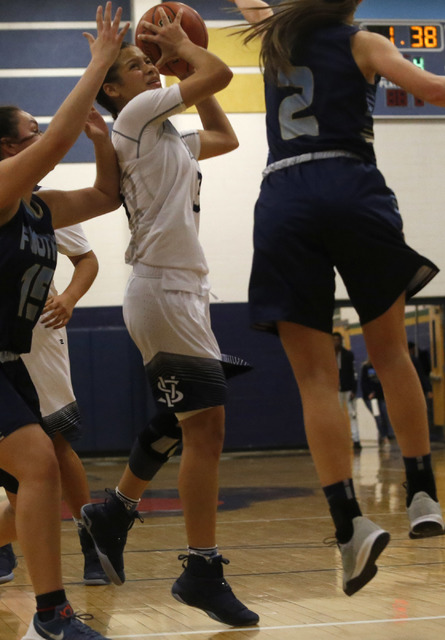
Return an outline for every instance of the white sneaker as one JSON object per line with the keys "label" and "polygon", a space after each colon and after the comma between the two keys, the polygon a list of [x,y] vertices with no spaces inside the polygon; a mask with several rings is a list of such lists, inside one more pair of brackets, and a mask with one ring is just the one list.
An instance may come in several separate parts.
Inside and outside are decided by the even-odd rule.
{"label": "white sneaker", "polygon": [[431,498],[426,492],[422,491],[415,493],[410,505],[407,509],[410,525],[409,537],[415,539],[435,536],[445,534],[444,525],[440,504]]}
{"label": "white sneaker", "polygon": [[387,545],[390,539],[390,534],[368,519],[362,516],[358,516],[353,519],[353,525],[354,531],[353,536],[350,541],[344,544],[338,544],[342,556],[343,572],[343,589],[346,595],[351,596],[368,583],[377,574],[377,568],[375,561]]}

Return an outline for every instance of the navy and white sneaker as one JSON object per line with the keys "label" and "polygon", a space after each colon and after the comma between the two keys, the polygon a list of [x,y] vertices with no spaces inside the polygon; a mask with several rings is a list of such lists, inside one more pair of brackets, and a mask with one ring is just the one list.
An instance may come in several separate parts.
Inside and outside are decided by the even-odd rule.
{"label": "navy and white sneaker", "polygon": [[228,560],[219,555],[209,558],[194,554],[182,555],[177,559],[184,560],[183,565],[184,571],[172,586],[172,594],[175,599],[184,604],[200,609],[213,619],[219,622],[236,627],[255,625],[259,622],[259,616],[244,605],[234,594],[230,586],[223,576],[222,564],[229,564]]}
{"label": "navy and white sneaker", "polygon": [[17,559],[15,555],[11,544],[8,544],[0,547],[0,585],[12,581],[14,577],[13,569],[17,566]]}
{"label": "navy and white sneaker", "polygon": [[128,531],[133,525],[136,518],[143,521],[137,511],[128,511],[112,490],[106,489],[110,497],[102,503],[92,503],[84,505],[81,509],[81,514],[83,522],[94,543],[96,551],[103,569],[110,580],[117,585],[122,585],[125,581],[124,563],[123,554],[127,538]]}
{"label": "navy and white sneaker", "polygon": [[84,570],[83,581],[86,586],[106,585],[110,584],[110,580],[107,576],[102,567],[96,551],[94,543],[85,526],[79,526],[78,531],[81,547],[84,558]]}
{"label": "navy and white sneaker", "polygon": [[56,607],[54,618],[46,623],[39,620],[37,613],[34,616],[25,635],[21,640],[80,640],[108,640],[107,638],[87,625],[81,622],[81,618],[91,620],[93,616],[86,614],[75,614],[72,608],[68,601]]}

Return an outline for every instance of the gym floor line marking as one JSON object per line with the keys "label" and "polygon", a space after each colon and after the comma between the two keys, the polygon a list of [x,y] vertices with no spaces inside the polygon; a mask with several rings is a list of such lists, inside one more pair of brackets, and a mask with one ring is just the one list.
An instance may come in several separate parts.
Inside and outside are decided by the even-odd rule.
{"label": "gym floor line marking", "polygon": [[401,623],[427,621],[441,620],[445,620],[445,615],[439,616],[407,617],[384,619],[335,622],[312,623],[291,625],[263,626],[241,627],[222,629],[213,629],[190,631],[192,630],[186,630],[178,632],[162,632],[142,634],[114,635],[109,636],[111,640],[135,639],[190,635],[198,635],[224,633],[245,632],[249,631],[253,632],[277,630],[306,629],[333,627],[340,627],[356,625],[362,625],[392,623],[401,624]]}

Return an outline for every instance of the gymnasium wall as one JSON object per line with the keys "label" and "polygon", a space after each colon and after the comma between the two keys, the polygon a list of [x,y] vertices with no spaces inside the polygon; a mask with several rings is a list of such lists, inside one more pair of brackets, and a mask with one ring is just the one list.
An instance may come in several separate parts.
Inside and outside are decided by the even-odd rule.
{"label": "gymnasium wall", "polygon": [[[249,331],[247,318],[246,297],[251,257],[252,214],[267,153],[264,123],[264,107],[257,47],[244,48],[238,35],[229,36],[241,22],[228,0],[189,0],[207,21],[210,34],[210,48],[226,60],[235,73],[233,83],[218,95],[240,139],[240,147],[231,154],[203,162],[202,212],[200,236],[208,259],[215,303],[211,305],[214,328],[225,352],[237,353],[256,365],[253,372],[231,382],[231,397],[228,408],[227,448],[305,445],[300,403],[293,381],[277,339]],[[150,410],[140,359],[122,324],[121,304],[129,269],[122,260],[129,236],[123,209],[84,224],[84,228],[100,262],[100,272],[95,284],[80,302],[69,328],[74,385],[88,432],[81,444],[81,451],[120,451],[129,448],[134,433],[142,426]],[[96,0],[79,0],[69,3],[56,0],[0,2],[0,103],[15,103],[35,115],[43,129],[80,75],[89,58],[87,41],[80,36],[83,31],[94,32]],[[445,188],[442,174],[445,158],[442,120],[377,120],[376,125],[376,149],[380,166],[397,195],[404,218],[407,240],[442,266],[442,216]],[[66,189],[90,185],[94,179],[94,165],[90,143],[83,134],[66,158],[41,184]],[[420,4],[401,0],[364,0],[358,17],[391,19],[397,16],[428,19],[444,18],[442,1],[428,0]],[[136,24],[143,12],[156,3],[151,0],[121,0],[125,18]],[[72,276],[71,263],[61,256],[55,279],[60,290]],[[191,111],[175,118],[176,126],[182,130],[200,126],[196,114]],[[442,275],[428,286],[424,295],[445,296],[445,285]],[[336,292],[339,299],[347,298],[341,282]]]}

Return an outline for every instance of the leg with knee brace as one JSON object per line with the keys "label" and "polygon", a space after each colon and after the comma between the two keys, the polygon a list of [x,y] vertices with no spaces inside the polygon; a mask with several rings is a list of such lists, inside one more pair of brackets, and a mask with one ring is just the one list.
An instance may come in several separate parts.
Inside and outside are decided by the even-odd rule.
{"label": "leg with knee brace", "polygon": [[134,443],[129,458],[129,466],[132,473],[140,479],[150,481],[173,454],[182,439],[182,431],[174,414],[163,413],[155,416],[144,430],[139,434]]}

